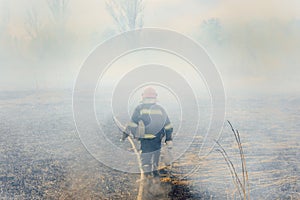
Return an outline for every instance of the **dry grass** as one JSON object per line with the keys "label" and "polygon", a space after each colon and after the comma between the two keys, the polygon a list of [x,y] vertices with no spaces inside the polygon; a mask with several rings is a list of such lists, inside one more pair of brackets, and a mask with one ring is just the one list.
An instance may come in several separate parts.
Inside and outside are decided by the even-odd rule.
{"label": "dry grass", "polygon": [[[70,105],[70,97],[58,94],[31,94],[18,98],[5,97],[0,100],[1,109],[0,118],[1,131],[0,166],[0,181],[2,185],[0,189],[0,199],[32,199],[36,198],[65,199],[136,199],[139,186],[136,182],[140,176],[136,174],[128,174],[115,171],[103,165],[92,158],[85,149],[78,138],[74,136],[75,131]],[[220,142],[230,158],[240,180],[240,184],[233,173],[234,180],[222,155],[219,151],[213,151],[208,157],[201,157],[197,154],[203,141],[203,136],[195,136],[195,141],[185,154],[173,165],[172,174],[181,177],[189,177],[185,179],[179,179],[187,182],[193,195],[202,194],[201,198],[197,195],[195,199],[240,199],[244,197],[244,191],[254,199],[300,199],[299,157],[300,147],[299,142],[300,102],[289,103],[282,101],[277,104],[264,103],[247,101],[243,104],[230,107],[228,115],[233,116],[239,124],[235,125],[244,128],[241,142],[247,165],[244,175],[249,171],[249,181],[251,188],[242,189],[239,184],[246,185],[243,178],[243,163],[240,154],[239,146],[231,133],[222,136]],[[116,129],[111,122],[106,124],[109,133],[116,133]],[[132,151],[129,143],[123,144],[127,151]],[[240,187],[240,195],[233,181]],[[173,186],[174,196],[178,187]],[[117,137],[113,141],[118,145]],[[131,166],[138,163],[130,163]]]}
{"label": "dry grass", "polygon": [[234,165],[226,151],[218,141],[216,141],[216,142],[219,147],[216,151],[220,152],[224,159],[227,165],[231,175],[234,185],[240,196],[242,198],[245,200],[250,200],[250,188],[249,183],[248,172],[246,166],[246,161],[241,141],[239,132],[233,128],[233,127],[229,120],[228,123],[230,126],[236,141],[239,152],[241,163],[241,165],[242,177],[239,176],[236,169],[235,165]]}

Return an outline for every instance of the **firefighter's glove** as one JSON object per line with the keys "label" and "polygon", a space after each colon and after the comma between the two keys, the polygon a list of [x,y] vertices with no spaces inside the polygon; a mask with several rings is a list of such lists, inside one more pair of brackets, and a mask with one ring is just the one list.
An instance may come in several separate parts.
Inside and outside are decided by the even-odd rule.
{"label": "firefighter's glove", "polygon": [[168,149],[172,149],[173,147],[173,142],[171,141],[166,141],[166,144]]}
{"label": "firefighter's glove", "polygon": [[123,135],[121,139],[119,140],[122,142],[126,141],[125,140],[128,136],[128,134],[127,133],[123,133]]}

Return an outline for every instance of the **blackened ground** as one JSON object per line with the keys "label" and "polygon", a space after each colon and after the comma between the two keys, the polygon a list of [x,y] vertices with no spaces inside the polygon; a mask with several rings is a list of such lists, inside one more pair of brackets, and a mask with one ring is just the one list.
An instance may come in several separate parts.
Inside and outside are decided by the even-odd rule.
{"label": "blackened ground", "polygon": [[[136,199],[139,186],[139,174],[128,174],[114,170],[100,163],[89,154],[77,136],[73,119],[71,93],[70,91],[54,92],[1,93],[0,100],[0,199]],[[252,199],[300,199],[300,176],[299,163],[300,97],[278,100],[270,98],[229,101],[227,113],[236,128],[240,131],[249,173],[249,179]],[[184,156],[174,163],[172,181],[155,184],[152,191],[163,191],[153,195],[160,195],[164,199],[233,199],[238,197],[225,161],[219,153],[214,151],[207,157],[201,159],[196,153],[200,146],[203,138],[196,139]],[[233,136],[228,128],[224,126],[224,132],[220,142],[227,151],[236,167],[237,173],[241,174],[239,158]],[[119,138],[118,132],[110,117],[104,124],[116,144]],[[130,144],[125,141],[122,148],[130,150]],[[184,178],[186,174],[190,175]]]}

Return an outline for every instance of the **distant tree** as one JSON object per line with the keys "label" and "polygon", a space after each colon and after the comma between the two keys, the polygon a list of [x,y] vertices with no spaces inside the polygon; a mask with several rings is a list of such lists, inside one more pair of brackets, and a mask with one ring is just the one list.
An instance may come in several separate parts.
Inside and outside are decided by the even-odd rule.
{"label": "distant tree", "polygon": [[45,30],[47,26],[46,26],[45,22],[41,18],[37,8],[32,6],[26,13],[24,20],[25,29],[27,33],[27,34],[30,38],[30,43],[28,44],[28,48],[26,54],[30,56],[30,58],[35,60],[38,59],[43,60],[45,55],[47,55],[46,51],[48,47],[47,43],[49,43],[49,36],[47,31]]}
{"label": "distant tree", "polygon": [[7,27],[7,26],[9,19],[9,11],[7,3],[7,1],[3,1],[2,6],[1,4],[1,9],[0,24],[0,36],[4,33]]}
{"label": "distant tree", "polygon": [[210,18],[212,19],[204,20],[200,26],[200,38],[201,42],[205,45],[217,44],[221,44],[223,42],[224,38],[224,36],[220,20],[216,18]]}
{"label": "distant tree", "polygon": [[5,43],[7,42],[7,31],[9,20],[9,11],[7,1],[2,1],[0,14],[0,44],[1,42],[0,49],[0,56],[1,60],[3,59],[2,56],[8,52],[8,47]]}
{"label": "distant tree", "polygon": [[55,58],[59,58],[60,56],[63,60],[70,52],[71,46],[74,45],[74,35],[71,31],[66,29],[66,25],[69,14],[70,8],[70,4],[71,0],[46,0],[47,4],[53,20],[53,23],[48,26],[48,30],[47,31],[49,36],[48,49],[50,53],[49,55],[55,56]]}
{"label": "distant tree", "polygon": [[143,0],[106,0],[106,2],[107,8],[110,14],[113,18],[117,24],[121,32],[132,30],[143,27],[143,8],[144,10],[143,4]]}
{"label": "distant tree", "polygon": [[52,16],[54,20],[57,24],[60,29],[64,29],[65,24],[67,17],[68,12],[68,8],[70,0],[46,0],[47,2],[47,4],[51,12]]}
{"label": "distant tree", "polygon": [[26,31],[31,38],[32,40],[37,38],[38,37],[40,33],[42,28],[42,24],[38,16],[36,9],[32,7],[31,9],[27,11],[27,14],[25,18],[25,27]]}

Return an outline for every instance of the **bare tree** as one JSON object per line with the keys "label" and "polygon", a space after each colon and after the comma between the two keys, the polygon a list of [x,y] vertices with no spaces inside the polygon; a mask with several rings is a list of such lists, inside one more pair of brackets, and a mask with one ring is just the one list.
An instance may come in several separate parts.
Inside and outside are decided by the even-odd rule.
{"label": "bare tree", "polygon": [[201,42],[207,45],[214,44],[219,44],[220,46],[224,40],[224,34],[223,30],[222,25],[219,19],[215,18],[210,18],[212,19],[204,20],[202,23],[200,27],[200,38]]}
{"label": "bare tree", "polygon": [[0,27],[0,36],[2,35],[7,27],[7,25],[9,21],[9,15],[10,17],[8,5],[7,1],[3,1],[2,5],[1,6],[1,12]]}
{"label": "bare tree", "polygon": [[55,55],[57,60],[59,58],[57,57],[65,58],[69,54],[71,46],[74,45],[75,36],[73,34],[71,30],[67,29],[66,25],[70,12],[70,8],[71,0],[46,0],[48,8],[50,12],[53,22],[49,27],[48,35],[49,34],[50,35],[49,40],[52,47],[52,49],[47,49],[52,53],[49,55]]}
{"label": "bare tree", "polygon": [[64,28],[67,17],[68,12],[68,8],[70,0],[47,0],[47,4],[51,12],[52,16],[54,20],[57,24],[59,28],[59,29],[63,30]]}
{"label": "bare tree", "polygon": [[121,32],[132,30],[143,27],[143,8],[144,10],[143,4],[143,0],[106,0],[106,2],[107,8],[109,12],[114,19],[118,26]]}
{"label": "bare tree", "polygon": [[38,17],[38,15],[36,9],[32,8],[31,9],[27,11],[25,26],[25,28],[28,34],[31,38],[32,39],[36,39],[38,36],[41,30],[42,25]]}

